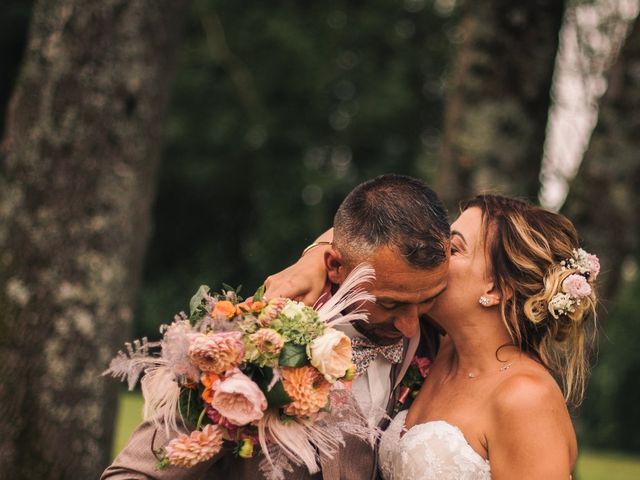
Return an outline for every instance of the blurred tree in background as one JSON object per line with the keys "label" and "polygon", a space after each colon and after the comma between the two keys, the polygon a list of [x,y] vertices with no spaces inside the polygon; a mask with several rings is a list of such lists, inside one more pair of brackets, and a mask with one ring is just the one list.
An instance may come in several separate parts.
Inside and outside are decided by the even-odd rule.
{"label": "blurred tree in background", "polygon": [[538,0],[526,2],[515,2],[508,0],[488,0],[480,2],[466,1],[461,3],[461,17],[457,31],[458,46],[448,90],[442,145],[438,158],[433,159],[439,166],[436,182],[436,189],[451,209],[462,199],[469,198],[481,191],[494,188],[507,195],[514,195],[536,201],[540,187],[539,174],[541,167],[547,118],[551,100],[550,90],[559,37],[564,11],[564,2],[557,0]]}
{"label": "blurred tree in background", "polygon": [[[151,236],[140,291],[127,284],[127,295],[138,294],[134,318],[135,336],[157,337],[159,325],[170,321],[202,282],[218,289],[222,283],[245,284],[244,293],[252,292],[265,277],[295,260],[303,247],[328,226],[341,199],[358,183],[381,173],[394,172],[418,176],[433,184],[450,206],[481,189],[493,189],[536,200],[550,105],[559,33],[578,7],[616,0],[523,1],[389,0],[314,2],[284,0],[276,4],[233,0],[193,0],[190,7],[181,10],[170,22],[172,29],[183,28],[182,42],[177,45],[177,67],[166,123],[158,115],[156,124],[165,128],[163,160],[159,170]],[[606,325],[599,360],[578,427],[582,444],[640,452],[635,432],[640,428],[633,401],[640,397],[637,379],[640,360],[633,343],[640,333],[634,321],[640,284],[637,277],[638,247],[637,201],[633,195],[639,170],[635,116],[638,97],[637,27],[608,75],[609,83],[595,135],[563,209],[575,220],[587,246],[603,255],[606,309],[600,317]],[[26,41],[31,3],[25,0],[5,0],[0,18],[0,107],[6,109]],[[129,334],[116,319],[104,321],[103,330]],[[141,134],[130,144],[159,141]],[[119,347],[105,340],[103,347],[107,353]],[[155,48],[159,60],[172,52]]]}
{"label": "blurred tree in background", "polygon": [[603,324],[599,360],[588,390],[582,418],[583,435],[593,446],[640,452],[640,410],[636,407],[640,396],[640,351],[637,346],[640,330],[637,318],[640,288],[637,267],[640,257],[640,223],[638,215],[640,204],[638,188],[640,184],[640,112],[637,107],[640,103],[640,16],[633,23],[631,30],[617,60],[609,71],[608,88],[601,102],[598,121],[591,140],[591,144],[572,186],[563,210],[574,221],[589,250],[598,252],[605,270],[600,281],[603,300],[599,320]]}
{"label": "blurred tree in background", "polygon": [[181,16],[186,2],[175,1],[75,0],[44,0],[34,4],[27,46],[9,103],[3,135],[0,169],[0,434],[0,479],[43,479],[96,478],[109,459],[118,389],[99,376],[112,355],[110,345],[123,342],[132,318],[151,221],[151,207],[155,194],[163,128]]}

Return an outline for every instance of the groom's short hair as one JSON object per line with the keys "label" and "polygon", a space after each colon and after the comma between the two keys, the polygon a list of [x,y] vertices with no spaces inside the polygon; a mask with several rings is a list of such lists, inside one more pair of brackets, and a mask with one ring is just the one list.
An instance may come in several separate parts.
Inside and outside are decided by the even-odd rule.
{"label": "groom's short hair", "polygon": [[358,262],[363,260],[379,247],[389,247],[396,250],[404,257],[408,264],[420,268],[432,268],[446,261],[450,238],[450,226],[446,208],[433,190],[420,180],[407,176],[395,174],[385,174],[363,183],[350,192],[338,209],[334,219],[333,245],[349,261]]}

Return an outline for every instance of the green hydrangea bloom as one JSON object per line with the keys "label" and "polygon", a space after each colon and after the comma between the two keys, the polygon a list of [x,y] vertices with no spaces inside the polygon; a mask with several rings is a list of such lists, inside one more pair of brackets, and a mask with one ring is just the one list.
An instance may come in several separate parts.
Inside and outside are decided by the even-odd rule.
{"label": "green hydrangea bloom", "polygon": [[290,301],[287,304],[276,318],[271,322],[270,327],[277,331],[287,341],[300,345],[306,345],[316,338],[324,333],[325,325],[319,318],[318,313],[313,309],[301,303]]}

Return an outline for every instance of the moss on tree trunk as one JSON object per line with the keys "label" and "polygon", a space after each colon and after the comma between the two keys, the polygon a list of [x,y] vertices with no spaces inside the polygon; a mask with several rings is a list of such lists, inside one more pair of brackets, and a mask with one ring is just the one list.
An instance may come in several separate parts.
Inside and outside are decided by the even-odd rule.
{"label": "moss on tree trunk", "polygon": [[41,0],[35,5],[24,63],[8,111],[0,174],[0,446],[0,478],[23,479],[95,478],[108,462],[116,400],[115,382],[100,377],[115,349],[128,332],[146,242],[150,229],[150,207],[153,199],[175,47],[186,1],[148,0]]}

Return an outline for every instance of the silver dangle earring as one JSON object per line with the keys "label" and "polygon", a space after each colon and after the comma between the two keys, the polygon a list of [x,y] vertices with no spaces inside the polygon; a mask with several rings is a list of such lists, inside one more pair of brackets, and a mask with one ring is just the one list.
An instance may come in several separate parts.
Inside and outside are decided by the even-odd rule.
{"label": "silver dangle earring", "polygon": [[489,306],[490,301],[489,298],[483,295],[483,296],[480,297],[479,302],[482,306],[486,307]]}

